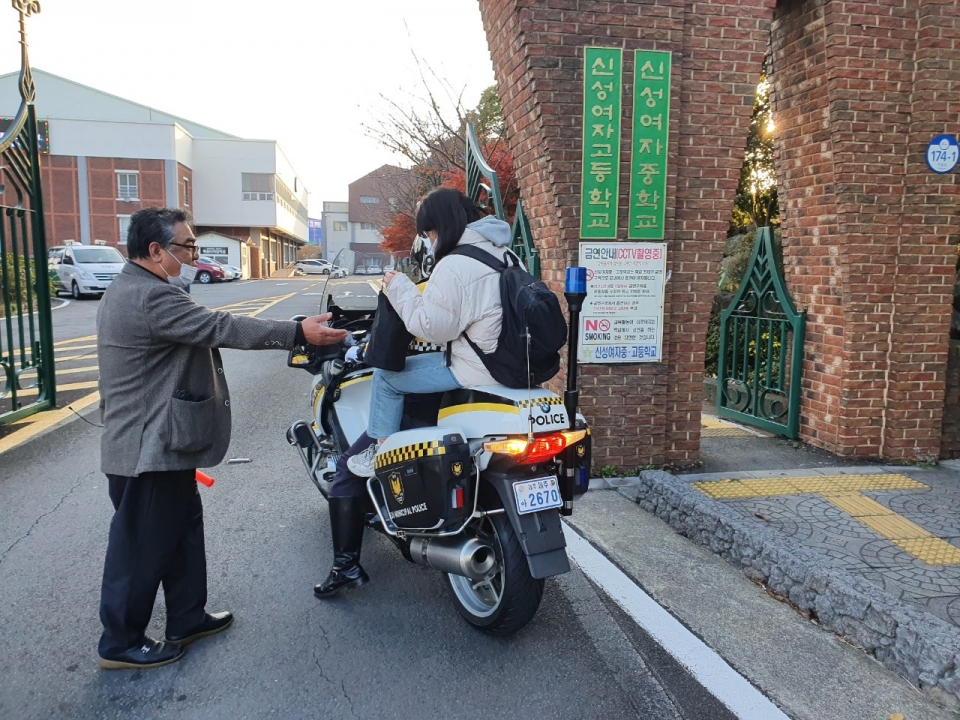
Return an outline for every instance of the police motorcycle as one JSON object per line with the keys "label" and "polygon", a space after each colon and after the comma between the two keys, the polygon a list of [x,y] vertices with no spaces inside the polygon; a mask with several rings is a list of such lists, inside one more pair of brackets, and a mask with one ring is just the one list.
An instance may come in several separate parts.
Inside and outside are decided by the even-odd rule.
{"label": "police motorcycle", "polygon": [[[574,499],[586,492],[591,474],[591,436],[583,416],[577,414],[576,367],[578,316],[587,289],[584,268],[569,268],[566,295],[570,312],[567,390],[563,398],[543,388],[515,389],[499,385],[444,393],[430,426],[396,432],[381,446],[375,461],[376,474],[366,482],[369,505],[366,526],[389,537],[407,560],[445,573],[454,605],[467,623],[489,634],[503,636],[519,631],[534,617],[540,603],[546,578],[570,571],[560,516],[572,514]],[[367,341],[373,321],[372,313],[342,308],[334,294],[328,295],[324,286],[322,310],[334,313],[330,326],[349,330],[347,340],[336,346],[294,348],[288,358],[288,366],[305,370],[314,376],[311,391],[313,418],[295,423],[287,430],[287,440],[299,452],[309,477],[325,498],[339,458],[367,428],[373,370],[364,364],[357,351]],[[414,261],[421,277],[429,274],[432,258],[415,242]]]}

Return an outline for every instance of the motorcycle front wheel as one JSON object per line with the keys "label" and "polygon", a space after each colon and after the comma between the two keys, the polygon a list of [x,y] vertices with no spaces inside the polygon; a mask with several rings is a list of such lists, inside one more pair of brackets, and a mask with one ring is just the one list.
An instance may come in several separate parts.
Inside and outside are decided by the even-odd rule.
{"label": "motorcycle front wheel", "polygon": [[463,576],[447,574],[448,580],[453,599],[459,613],[468,623],[482,631],[492,635],[505,636],[515,633],[526,625],[534,616],[538,608],[543,594],[544,580],[533,578],[530,573],[528,563],[513,527],[504,513],[485,517],[477,530],[477,537],[487,541],[494,548],[499,569],[491,578],[479,582]]}

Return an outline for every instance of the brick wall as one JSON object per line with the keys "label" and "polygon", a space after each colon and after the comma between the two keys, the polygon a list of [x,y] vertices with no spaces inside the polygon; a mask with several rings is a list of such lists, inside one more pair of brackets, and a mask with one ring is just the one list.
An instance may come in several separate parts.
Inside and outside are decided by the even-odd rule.
{"label": "brick wall", "polygon": [[193,189],[192,170],[179,162],[178,165],[177,173],[178,179],[178,206],[192,211],[193,207]]}
{"label": "brick wall", "polygon": [[[91,240],[101,239],[114,246],[119,243],[119,215],[131,215],[143,208],[165,205],[165,189],[164,160],[125,159],[121,158],[88,158],[87,167],[90,207]],[[117,171],[138,172],[138,201],[118,200],[118,190]]]}
{"label": "brick wall", "polygon": [[[935,457],[939,451],[945,387],[950,294],[957,229],[957,174],[937,176],[927,170],[923,154],[930,137],[957,129],[960,65],[958,6],[955,0],[883,0],[873,3],[827,0],[682,2],[678,0],[593,1],[587,0],[479,0],[524,201],[543,260],[543,279],[560,291],[565,266],[577,263],[583,46],[589,45],[674,51],[667,243],[671,279],[667,286],[663,364],[581,367],[582,409],[595,429],[597,463],[627,467],[650,463],[686,464],[697,460],[704,338],[762,58],[772,40],[775,121],[778,128],[778,169],[788,285],[799,308],[808,310],[801,419],[801,438],[838,454],[905,459]],[[626,62],[623,134],[630,137],[631,63]],[[621,188],[628,188],[629,142],[623,145]],[[626,201],[621,197],[621,228],[625,228]]]}
{"label": "brick wall", "polygon": [[[767,42],[770,10],[764,2],[698,2],[639,0],[617,3],[582,0],[481,0],[480,4],[521,187],[521,194],[542,259],[543,277],[555,290],[562,290],[565,267],[578,263],[583,47],[589,45],[635,49],[671,50],[674,54],[672,106],[666,232],[671,279],[667,286],[663,364],[587,365],[581,367],[581,408],[594,430],[596,464],[630,468],[651,463],[690,464],[698,459],[705,332],[747,135],[753,96]],[[629,188],[629,141],[621,146],[621,189]],[[632,57],[625,63],[624,98],[632,97]],[[624,99],[623,135],[630,138],[631,103]],[[626,239],[626,202],[621,197],[621,239]]]}
{"label": "brick wall", "polygon": [[75,157],[42,155],[41,160],[41,179],[48,246],[60,244],[67,240],[80,241],[79,191],[77,181],[77,161]]}
{"label": "brick wall", "polygon": [[841,455],[907,460],[937,457],[939,450],[952,282],[957,228],[955,175],[938,176],[926,169],[926,142],[956,122],[960,86],[957,3],[892,0],[868,4],[827,0],[778,3],[772,28],[774,114],[778,128],[778,166],[787,282],[798,307],[809,309],[803,378],[801,438]]}

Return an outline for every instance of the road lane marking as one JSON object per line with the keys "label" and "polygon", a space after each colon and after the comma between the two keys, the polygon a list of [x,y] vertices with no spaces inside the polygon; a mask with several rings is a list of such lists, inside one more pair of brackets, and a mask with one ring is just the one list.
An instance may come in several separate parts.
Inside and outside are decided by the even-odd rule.
{"label": "road lane marking", "polygon": [[98,357],[98,353],[94,352],[95,353],[87,353],[79,355],[60,358],[56,358],[56,363],[63,363],[77,360],[86,359],[90,359]]}
{"label": "road lane marking", "polygon": [[[75,390],[89,389],[98,387],[98,381],[88,381],[62,385],[58,383],[56,387],[57,392],[65,392]],[[30,396],[38,394],[38,387],[30,387],[17,391],[18,398]],[[44,413],[39,413],[34,416],[38,418]]]}
{"label": "road lane marking", "polygon": [[272,302],[251,313],[250,313],[249,317],[255,317],[257,316],[266,310],[292,297],[297,294],[297,292],[293,292],[278,298]]}
{"label": "road lane marking", "polygon": [[[99,392],[94,392],[63,408],[44,412],[26,418],[13,425],[22,426],[0,441],[0,454],[31,439],[40,433],[66,420],[77,419],[70,407],[80,410],[99,400]],[[293,292],[285,295],[245,300],[216,308],[215,310],[241,309],[235,314],[254,317],[299,293]],[[53,343],[56,353],[71,353],[98,348],[96,343],[90,344],[89,341],[97,339],[97,335],[89,335]],[[57,384],[57,392],[65,392],[98,388],[98,380],[68,384]],[[76,360],[98,358],[97,352],[54,358],[58,364]],[[79,368],[73,368],[55,371],[57,376],[97,371],[98,365]],[[39,389],[34,387],[18,391],[18,397],[27,397],[37,395]],[[88,343],[80,345],[76,343]]]}
{"label": "road lane marking", "polygon": [[83,342],[96,339],[97,335],[89,335],[91,336],[86,336],[57,342],[53,343],[54,347],[59,347],[70,344],[78,342]]}
{"label": "road lane marking", "polygon": [[98,370],[98,365],[93,365],[79,368],[61,369],[54,370],[58,377],[62,375],[70,374],[74,374],[93,371]]}
{"label": "road lane marking", "polygon": [[949,543],[862,493],[866,491],[899,490],[929,490],[928,486],[901,474],[885,473],[884,474],[795,477],[789,478],[704,481],[693,483],[692,487],[714,499],[724,500],[803,495],[817,495],[914,557],[929,565],[960,565],[960,550]]}
{"label": "road lane marking", "polygon": [[34,421],[27,426],[13,432],[0,440],[0,455],[32,439],[41,433],[65,420],[76,419],[74,412],[79,412],[93,404],[99,402],[99,392],[94,392],[85,396],[65,407],[60,409],[39,413]]}
{"label": "road lane marking", "polygon": [[692,633],[633,582],[630,578],[571,527],[564,522],[563,527],[569,555],[585,574],[630,616],[662,647],[687,669],[694,678],[734,714],[744,720],[789,720],[788,716],[736,671],[719,655]]}

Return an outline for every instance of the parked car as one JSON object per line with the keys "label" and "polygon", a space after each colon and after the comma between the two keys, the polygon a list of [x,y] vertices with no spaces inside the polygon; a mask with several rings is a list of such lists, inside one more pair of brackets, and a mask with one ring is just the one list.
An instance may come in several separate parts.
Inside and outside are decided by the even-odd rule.
{"label": "parked car", "polygon": [[103,246],[88,246],[75,243],[52,247],[48,251],[49,278],[53,281],[55,293],[70,292],[74,299],[78,300],[87,295],[101,295],[122,270],[125,262],[124,256],[113,247]]}
{"label": "parked car", "polygon": [[235,266],[227,265],[223,265],[224,268],[231,271],[234,275],[234,279],[242,279],[242,270]]}
{"label": "parked car", "polygon": [[202,284],[209,284],[213,282],[225,281],[225,270],[220,264],[205,256],[201,256],[195,263],[197,270],[196,282]]}
{"label": "parked car", "polygon": [[330,261],[322,259],[306,259],[296,263],[295,267],[298,272],[305,274],[330,274],[333,265]]}
{"label": "parked car", "polygon": [[332,279],[343,278],[350,274],[346,269],[338,266],[333,266],[329,274]]}

